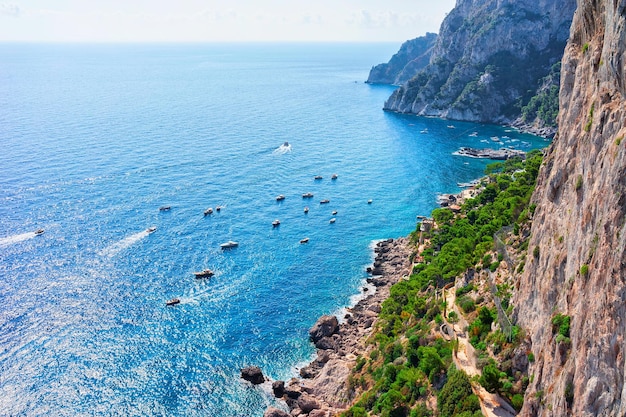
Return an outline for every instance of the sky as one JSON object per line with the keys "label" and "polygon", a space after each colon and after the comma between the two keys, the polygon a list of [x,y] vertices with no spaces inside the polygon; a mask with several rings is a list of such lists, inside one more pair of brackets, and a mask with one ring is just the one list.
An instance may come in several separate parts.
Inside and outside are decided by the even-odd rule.
{"label": "sky", "polygon": [[55,42],[205,42],[294,41],[390,42],[403,41],[432,32],[437,33],[444,16],[455,6],[455,0],[232,0],[225,1],[199,0],[15,0],[7,2],[0,0],[0,41]]}

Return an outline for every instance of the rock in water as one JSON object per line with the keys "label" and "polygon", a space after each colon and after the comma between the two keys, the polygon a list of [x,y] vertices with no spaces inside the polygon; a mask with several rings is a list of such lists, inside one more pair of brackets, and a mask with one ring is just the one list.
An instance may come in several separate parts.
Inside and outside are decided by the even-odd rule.
{"label": "rock in water", "polygon": [[274,381],[272,384],[272,389],[275,397],[278,398],[282,398],[285,393],[285,382],[281,380],[279,381]]}
{"label": "rock in water", "polygon": [[260,368],[256,366],[249,366],[242,369],[241,372],[241,377],[245,380],[250,382],[255,385],[261,384],[261,383],[265,382],[265,379]]}
{"label": "rock in water", "polygon": [[323,338],[330,336],[338,332],[339,328],[338,320],[336,316],[326,315],[320,317],[313,327],[310,329],[309,334],[311,339],[314,344]]}

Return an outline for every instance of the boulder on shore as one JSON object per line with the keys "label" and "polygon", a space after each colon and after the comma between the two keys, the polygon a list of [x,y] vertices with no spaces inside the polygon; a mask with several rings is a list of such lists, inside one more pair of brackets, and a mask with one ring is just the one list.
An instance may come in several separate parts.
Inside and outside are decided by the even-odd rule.
{"label": "boulder on shore", "polygon": [[333,335],[339,331],[339,325],[337,317],[329,315],[324,315],[318,319],[314,326],[309,330],[309,334],[312,342],[315,344],[323,338]]}
{"label": "boulder on shore", "polygon": [[263,416],[264,417],[290,417],[290,414],[287,413],[283,411],[273,407],[269,407],[265,412]]}
{"label": "boulder on shore", "polygon": [[249,366],[241,369],[241,377],[245,380],[250,382],[254,385],[262,384],[265,380],[265,379],[260,368],[256,366]]}

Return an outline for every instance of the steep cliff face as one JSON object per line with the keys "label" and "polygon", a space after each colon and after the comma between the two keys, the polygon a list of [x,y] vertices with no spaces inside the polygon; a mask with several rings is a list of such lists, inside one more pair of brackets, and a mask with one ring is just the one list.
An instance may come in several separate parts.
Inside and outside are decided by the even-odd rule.
{"label": "steep cliff face", "polygon": [[399,85],[405,83],[428,64],[437,38],[437,34],[431,33],[425,33],[427,35],[404,42],[398,52],[394,54],[388,63],[381,64],[377,65],[371,69],[366,83],[372,83]]}
{"label": "steep cliff face", "polygon": [[481,122],[510,123],[521,115],[521,106],[526,105],[541,85],[541,79],[549,74],[551,66],[561,59],[576,4],[576,0],[457,0],[456,6],[444,20],[429,65],[394,93],[385,104],[385,109],[400,112]]}
{"label": "steep cliff face", "polygon": [[[531,379],[521,416],[626,416],[625,364],[626,360],[626,134],[626,0],[579,0],[562,66],[559,124],[559,132],[545,159],[533,199],[536,204],[525,271],[520,280],[515,302],[518,323],[527,330],[535,360],[529,368]],[[564,317],[569,317],[569,329],[558,328]]]}

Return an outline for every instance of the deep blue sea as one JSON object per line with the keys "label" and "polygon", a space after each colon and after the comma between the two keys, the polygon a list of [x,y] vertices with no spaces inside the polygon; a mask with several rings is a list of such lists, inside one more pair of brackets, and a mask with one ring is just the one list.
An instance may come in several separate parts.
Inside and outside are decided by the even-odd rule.
{"label": "deep blue sea", "polygon": [[[271,379],[291,379],[314,353],[307,331],[320,315],[339,312],[360,294],[373,240],[406,235],[416,226],[416,215],[427,215],[436,205],[437,193],[458,191],[457,183],[480,177],[487,161],[452,155],[461,146],[535,148],[548,145],[543,139],[498,127],[415,117],[383,112],[381,107],[394,88],[364,84],[371,66],[389,59],[399,44],[114,45],[0,44],[0,415],[29,416],[262,416],[265,407],[275,403],[267,387],[253,387],[239,380],[240,367],[258,364]],[[198,281],[191,272],[211,268],[216,276]],[[240,243],[237,248],[223,252],[219,245],[231,239]],[[222,210],[205,217],[204,209],[220,205]],[[180,298],[180,305],[166,307],[166,300]],[[311,200],[301,198],[306,191],[315,194]]]}

